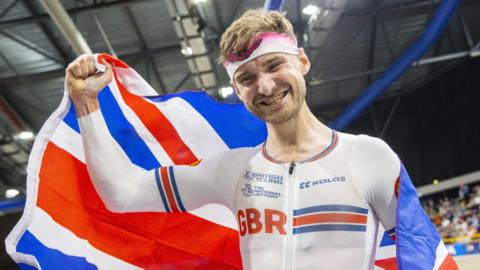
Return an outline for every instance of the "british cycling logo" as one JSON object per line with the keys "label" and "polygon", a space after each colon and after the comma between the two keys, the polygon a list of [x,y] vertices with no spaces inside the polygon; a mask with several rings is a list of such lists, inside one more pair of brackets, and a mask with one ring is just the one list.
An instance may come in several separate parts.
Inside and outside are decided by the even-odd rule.
{"label": "british cycling logo", "polygon": [[272,198],[276,199],[281,196],[281,193],[279,192],[265,190],[265,188],[261,186],[252,186],[251,184],[247,183],[246,182],[245,187],[241,188],[241,190],[244,196],[248,198],[252,196],[257,197]]}
{"label": "british cycling logo", "polygon": [[282,185],[283,183],[283,176],[260,173],[256,172],[246,171],[243,177],[245,179],[250,182],[257,182],[270,183]]}

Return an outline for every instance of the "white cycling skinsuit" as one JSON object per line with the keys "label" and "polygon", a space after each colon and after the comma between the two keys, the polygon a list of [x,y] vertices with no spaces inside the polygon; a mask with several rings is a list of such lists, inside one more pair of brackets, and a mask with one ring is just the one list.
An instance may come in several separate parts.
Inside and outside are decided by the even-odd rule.
{"label": "white cycling skinsuit", "polygon": [[[401,164],[396,154],[382,140],[362,135],[358,136],[332,131],[331,143],[326,149],[319,149],[318,155],[299,163],[281,163],[269,156],[263,145],[252,148],[240,148],[208,157],[195,166],[179,166],[159,168],[146,173],[132,163],[116,143],[104,143],[110,134],[99,110],[79,119],[84,145],[88,171],[98,192],[110,210],[120,212],[151,211],[187,211],[212,203],[222,204],[229,208],[237,218],[243,267],[247,269],[269,270],[290,269],[306,270],[325,269],[332,270],[373,269],[375,255],[377,231],[380,221],[389,234],[394,237],[397,200],[395,194],[395,185],[398,180]],[[110,166],[103,166],[107,160]]]}

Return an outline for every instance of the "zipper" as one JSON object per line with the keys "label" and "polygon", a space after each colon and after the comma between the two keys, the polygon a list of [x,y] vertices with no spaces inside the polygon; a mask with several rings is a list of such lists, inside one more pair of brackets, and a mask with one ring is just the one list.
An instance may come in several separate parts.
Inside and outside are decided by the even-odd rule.
{"label": "zipper", "polygon": [[293,216],[294,190],[294,183],[293,174],[296,166],[295,162],[291,162],[288,171],[288,179],[287,202],[287,213],[286,211],[287,216],[286,237],[286,246],[285,261],[285,265],[284,269],[288,270],[292,270],[293,256],[292,244],[293,240]]}

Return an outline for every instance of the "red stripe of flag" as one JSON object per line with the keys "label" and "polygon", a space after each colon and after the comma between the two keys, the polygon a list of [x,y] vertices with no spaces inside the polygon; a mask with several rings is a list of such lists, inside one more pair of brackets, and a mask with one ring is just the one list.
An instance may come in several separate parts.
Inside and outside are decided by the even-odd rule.
{"label": "red stripe of flag", "polygon": [[366,224],[367,220],[367,216],[355,214],[333,213],[323,213],[321,214],[317,214],[305,216],[294,218],[293,223],[294,226],[298,226],[315,223],[336,222],[357,223]]}
{"label": "red stripe of flag", "polygon": [[439,270],[457,270],[459,269],[453,258],[449,253],[442,263],[439,268]]}
{"label": "red stripe of flag", "polygon": [[144,125],[157,140],[159,142],[170,157],[173,162],[178,165],[181,164],[187,165],[196,162],[198,159],[185,143],[183,141],[173,126],[161,111],[154,105],[146,101],[141,97],[130,93],[118,79],[117,75],[114,74],[115,79],[122,97],[127,105],[132,109]]}
{"label": "red stripe of flag", "polygon": [[102,63],[102,60],[106,60],[108,62],[112,64],[116,67],[121,67],[128,68],[129,66],[124,62],[119,59],[113,57],[105,53],[100,53],[102,54],[99,54],[97,59],[99,63],[103,64]]}
{"label": "red stripe of flag", "polygon": [[180,212],[177,205],[173,192],[172,185],[171,185],[167,170],[167,167],[161,167],[160,170],[162,183],[165,191],[171,212]]}
{"label": "red stripe of flag", "polygon": [[395,257],[391,257],[393,258],[390,258],[378,260],[375,261],[375,266],[377,266],[385,270],[396,270],[398,269],[397,264],[397,258]]}
{"label": "red stripe of flag", "polygon": [[234,230],[210,222],[187,213],[134,213],[122,214],[112,213],[107,210],[95,190],[90,180],[85,165],[63,150],[49,142],[44,153],[40,176],[37,205],[49,214],[56,222],[69,230],[79,237],[88,240],[90,244],[106,253],[132,264],[145,269],[224,269],[228,270],[241,269],[241,262],[239,250],[238,233]]}

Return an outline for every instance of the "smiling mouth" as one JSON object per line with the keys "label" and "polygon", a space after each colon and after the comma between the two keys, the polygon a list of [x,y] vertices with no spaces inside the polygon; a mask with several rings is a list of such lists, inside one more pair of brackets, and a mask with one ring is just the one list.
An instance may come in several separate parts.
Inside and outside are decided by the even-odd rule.
{"label": "smiling mouth", "polygon": [[270,106],[278,103],[279,102],[287,95],[288,91],[289,90],[282,92],[277,94],[273,96],[268,99],[261,102],[260,103],[261,105],[266,106]]}

